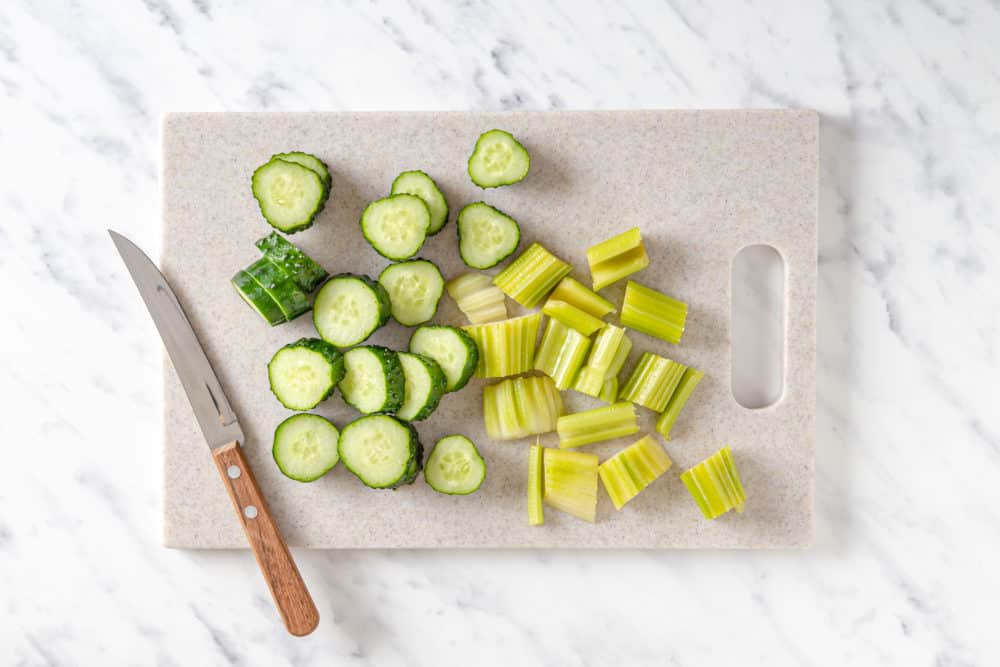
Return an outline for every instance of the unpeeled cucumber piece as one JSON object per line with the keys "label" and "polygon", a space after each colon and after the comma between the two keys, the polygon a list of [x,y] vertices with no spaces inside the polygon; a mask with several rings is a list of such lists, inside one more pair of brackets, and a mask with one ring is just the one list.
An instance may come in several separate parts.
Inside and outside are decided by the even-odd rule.
{"label": "unpeeled cucumber piece", "polygon": [[328,166],[316,156],[312,154],[300,151],[293,151],[273,155],[272,159],[279,159],[301,165],[315,172],[320,177],[328,197],[331,187],[331,177]]}
{"label": "unpeeled cucumber piece", "polygon": [[285,317],[278,305],[270,295],[245,271],[241,270],[232,277],[231,283],[245,302],[270,325],[274,326],[285,322]]}
{"label": "unpeeled cucumber piece", "polygon": [[288,234],[299,232],[311,226],[316,216],[322,209],[327,197],[327,190],[320,175],[311,169],[298,163],[275,158],[256,169],[252,177],[252,192],[266,221],[278,230]]}
{"label": "unpeeled cucumber piece", "polygon": [[439,439],[432,449],[424,469],[425,482],[439,493],[450,495],[468,495],[479,489],[486,477],[486,464],[473,442],[463,435],[450,435]]}
{"label": "unpeeled cucumber piece", "polygon": [[434,360],[426,356],[409,352],[398,352],[397,356],[400,362],[404,376],[404,397],[402,405],[395,413],[398,417],[407,421],[418,421],[426,418],[435,411],[446,389],[447,381],[441,368]]}
{"label": "unpeeled cucumber piece", "polygon": [[493,129],[481,134],[468,161],[468,172],[471,179],[478,187],[491,188],[517,183],[526,177],[530,168],[530,155],[521,143],[508,131]]}
{"label": "unpeeled cucumber piece", "polygon": [[340,457],[346,468],[368,487],[379,489],[394,489],[413,482],[422,466],[423,448],[415,430],[408,424],[388,415],[371,415],[355,420],[342,429],[338,448]]}
{"label": "unpeeled cucumber piece", "polygon": [[323,476],[333,468],[339,460],[339,433],[335,426],[323,417],[312,414],[296,414],[286,419],[276,428],[273,441],[272,455],[280,471],[289,478],[301,482],[311,482]]}
{"label": "unpeeled cucumber piece", "polygon": [[464,263],[471,268],[486,269],[495,266],[512,254],[516,249],[520,241],[520,227],[514,219],[497,209],[483,202],[477,202],[464,206],[459,213],[457,221],[460,255]]}
{"label": "unpeeled cucumber piece", "polygon": [[391,264],[381,272],[378,281],[385,289],[389,296],[393,319],[405,326],[416,326],[432,319],[437,310],[439,301],[444,289],[444,280],[437,266],[428,260],[416,259]]}
{"label": "unpeeled cucumber piece", "polygon": [[266,258],[262,257],[245,269],[246,273],[272,298],[282,312],[286,321],[290,321],[311,309],[308,297],[288,274],[283,269]]}
{"label": "unpeeled cucumber piece", "polygon": [[293,410],[310,410],[330,396],[345,374],[345,368],[343,354],[329,343],[317,338],[303,338],[280,349],[275,353],[268,365],[268,374],[271,391],[284,407]]}
{"label": "unpeeled cucumber piece", "polygon": [[430,227],[430,209],[420,197],[410,194],[396,194],[371,202],[363,211],[360,222],[363,235],[372,247],[385,258],[395,261],[408,259],[416,255],[424,243]]}
{"label": "unpeeled cucumber piece", "polygon": [[328,275],[326,270],[295,245],[288,241],[277,232],[273,232],[267,236],[259,239],[254,243],[267,259],[279,266],[291,277],[302,290],[308,293],[313,291]]}
{"label": "unpeeled cucumber piece", "polygon": [[420,197],[427,206],[430,214],[430,222],[427,232],[428,236],[436,234],[442,229],[447,222],[449,213],[449,207],[445,198],[435,182],[428,174],[419,170],[403,171],[393,182],[390,194],[410,194]]}
{"label": "unpeeled cucumber piece", "polygon": [[402,406],[405,388],[405,381],[402,367],[396,352],[381,346],[370,345],[353,348],[344,354],[345,372],[338,386],[345,401],[363,414],[386,413],[393,413]]}
{"label": "unpeeled cucumber piece", "polygon": [[359,344],[387,322],[392,311],[389,296],[384,287],[367,276],[346,273],[334,276],[321,287],[314,300],[313,319],[317,331],[324,340],[338,347],[347,347]]}

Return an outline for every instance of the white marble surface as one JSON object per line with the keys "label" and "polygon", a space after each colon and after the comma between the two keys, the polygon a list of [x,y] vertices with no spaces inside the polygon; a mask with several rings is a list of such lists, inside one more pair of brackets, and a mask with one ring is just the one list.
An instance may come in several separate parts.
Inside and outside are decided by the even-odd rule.
{"label": "white marble surface", "polygon": [[[1000,7],[996,2],[668,2],[340,3],[222,3],[217,0],[123,2],[6,0],[0,7],[0,275],[8,318],[3,326],[0,494],[0,664],[521,665],[988,665],[1000,662],[994,607],[1000,588],[995,560],[1000,547],[1000,422],[996,415],[997,340],[1000,183]],[[160,242],[157,175],[159,114],[168,110],[426,109],[728,107],[809,106],[824,113],[820,247],[817,544],[810,552],[393,552],[299,552],[298,557],[325,619],[317,633],[303,640],[284,637],[249,553],[172,552],[159,547],[160,343],[103,230],[113,226],[156,253]]]}

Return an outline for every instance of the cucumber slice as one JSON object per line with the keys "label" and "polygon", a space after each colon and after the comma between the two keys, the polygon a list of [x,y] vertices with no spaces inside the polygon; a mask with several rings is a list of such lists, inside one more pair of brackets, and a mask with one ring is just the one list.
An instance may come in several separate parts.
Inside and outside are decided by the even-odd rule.
{"label": "cucumber slice", "polygon": [[344,427],[339,439],[339,455],[346,468],[370,488],[394,488],[414,481],[422,463],[422,449],[415,430],[407,424],[387,415],[373,415],[360,418]]}
{"label": "cucumber slice", "polygon": [[395,351],[379,346],[365,346],[352,349],[344,355],[345,373],[338,386],[346,402],[364,414],[394,412],[402,406],[405,385],[402,367]]}
{"label": "cucumber slice", "polygon": [[326,198],[326,189],[320,176],[312,170],[302,165],[280,159],[274,159],[257,168],[252,177],[252,192],[266,221],[278,230],[291,234],[305,229],[311,226],[316,216],[322,208]]}
{"label": "cucumber slice", "polygon": [[391,312],[389,295],[380,284],[366,276],[345,273],[334,276],[321,287],[315,298],[313,312],[313,318],[316,329],[323,339],[338,347],[348,347],[363,342],[376,330],[387,322]]}
{"label": "cucumber slice", "polygon": [[280,348],[274,355],[268,365],[268,376],[271,390],[284,407],[293,410],[310,410],[331,395],[345,373],[344,355],[332,345],[322,340],[314,338],[304,338]]}
{"label": "cucumber slice", "polygon": [[390,194],[411,194],[420,197],[428,207],[430,215],[430,224],[426,234],[430,236],[438,233],[448,221],[449,207],[442,193],[432,178],[422,171],[418,170],[404,171],[393,181]]}
{"label": "cucumber slice", "polygon": [[429,321],[436,312],[439,301],[444,289],[444,280],[437,266],[428,260],[418,259],[393,264],[385,268],[377,280],[385,289],[389,296],[393,319],[405,326],[414,326]]}
{"label": "cucumber slice", "polygon": [[473,152],[468,161],[468,172],[472,181],[481,188],[491,188],[517,183],[526,177],[530,168],[530,157],[526,149],[508,132],[494,128],[484,133],[478,138]]}
{"label": "cucumber slice", "polygon": [[408,194],[397,194],[371,202],[363,211],[360,223],[364,237],[379,254],[391,260],[397,261],[413,257],[421,248],[426,238],[430,224],[430,212],[428,207],[419,196]]}
{"label": "cucumber slice", "polygon": [[410,339],[408,348],[410,352],[426,356],[434,360],[441,368],[446,378],[446,392],[454,392],[465,386],[473,374],[478,364],[479,352],[475,341],[468,333],[455,327],[447,326],[423,326],[416,329]]}
{"label": "cucumber slice", "polygon": [[404,376],[404,398],[402,406],[396,412],[397,417],[409,421],[418,421],[424,419],[434,412],[445,392],[446,379],[440,367],[434,360],[422,355],[400,351],[397,355],[401,364]]}
{"label": "cucumber slice", "polygon": [[241,270],[231,278],[231,283],[243,300],[271,326],[286,322],[284,315],[278,305],[268,293],[245,271]]}
{"label": "cucumber slice", "polygon": [[439,439],[432,449],[425,467],[424,477],[429,486],[439,493],[450,495],[468,495],[479,489],[485,479],[486,471],[486,464],[473,442],[463,435],[450,435]]}
{"label": "cucumber slice", "polygon": [[516,249],[520,240],[520,228],[516,221],[497,209],[483,202],[477,202],[462,207],[457,219],[460,255],[464,263],[472,268],[483,269],[493,267],[511,255]]}
{"label": "cucumber slice", "polygon": [[257,240],[255,244],[265,257],[283,269],[296,283],[304,292],[312,292],[328,275],[325,269],[298,248],[275,231],[269,235]]}
{"label": "cucumber slice", "polygon": [[335,466],[340,459],[338,449],[339,433],[335,426],[325,418],[312,414],[295,414],[281,422],[275,430],[272,451],[273,457],[279,469],[286,476],[299,482],[311,482],[323,476]]}
{"label": "cucumber slice", "polygon": [[291,321],[311,309],[308,297],[284,270],[266,258],[261,258],[245,269],[246,273],[250,275],[276,303],[287,321]]}
{"label": "cucumber slice", "polygon": [[324,162],[314,155],[305,152],[297,151],[291,152],[279,153],[272,156],[271,160],[278,159],[298,164],[311,170],[319,176],[327,193],[329,193],[331,186],[331,176],[328,167]]}

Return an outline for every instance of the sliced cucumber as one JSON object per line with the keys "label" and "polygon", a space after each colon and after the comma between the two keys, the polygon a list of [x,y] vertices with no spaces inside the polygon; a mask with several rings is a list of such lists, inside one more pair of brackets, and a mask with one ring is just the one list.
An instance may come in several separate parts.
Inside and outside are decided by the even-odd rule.
{"label": "sliced cucumber", "polygon": [[268,375],[271,390],[279,401],[287,408],[293,410],[310,410],[330,396],[345,374],[344,355],[331,344],[317,338],[304,338],[280,348],[268,363]]}
{"label": "sliced cucumber", "polygon": [[472,181],[481,188],[491,188],[517,183],[526,177],[530,168],[530,157],[526,149],[508,132],[494,128],[484,133],[478,138],[473,152],[468,161],[468,172]]}
{"label": "sliced cucumber", "polygon": [[449,435],[438,440],[431,451],[424,472],[425,481],[437,492],[450,495],[468,495],[479,489],[485,479],[486,471],[486,464],[473,442],[463,435]]}
{"label": "sliced cucumber", "polygon": [[252,177],[252,192],[259,205],[262,214],[269,224],[279,230],[289,234],[303,230],[311,226],[316,216],[322,208],[326,198],[326,189],[320,175],[311,169],[299,164],[279,159],[274,159],[257,168]]}
{"label": "sliced cucumber", "polygon": [[295,282],[283,269],[266,258],[262,257],[244,270],[250,275],[276,303],[283,314],[286,320],[290,321],[308,311],[310,307],[308,296],[303,292]]}
{"label": "sliced cucumber", "polygon": [[232,277],[231,283],[243,300],[271,326],[286,322],[284,315],[276,302],[246,271],[241,270]]}
{"label": "sliced cucumber", "polygon": [[392,182],[391,194],[411,194],[420,197],[428,207],[430,215],[430,223],[427,234],[433,235],[439,232],[448,221],[449,207],[443,195],[433,179],[421,170],[404,171]]}
{"label": "sliced cucumber", "polygon": [[385,268],[377,280],[385,289],[389,296],[393,319],[405,326],[414,326],[429,321],[436,312],[439,301],[444,289],[444,280],[437,266],[428,260],[418,259],[393,264]]}
{"label": "sliced cucumber", "polygon": [[339,432],[333,424],[321,416],[312,414],[295,414],[281,422],[275,430],[272,451],[273,458],[281,472],[291,479],[302,482],[311,482],[323,476],[333,468],[339,460]]}
{"label": "sliced cucumber", "polygon": [[405,384],[402,367],[396,352],[380,346],[362,346],[350,350],[344,355],[345,373],[338,386],[346,402],[364,414],[394,412],[402,406]]}
{"label": "sliced cucumber", "polygon": [[363,235],[377,252],[388,259],[396,261],[413,257],[421,248],[426,238],[430,225],[430,212],[428,207],[420,197],[410,194],[397,194],[371,202],[365,209],[360,220]]}
{"label": "sliced cucumber", "polygon": [[296,283],[304,292],[312,292],[328,275],[326,270],[293,244],[276,232],[273,232],[267,236],[257,240],[255,244],[265,257],[283,269]]}
{"label": "sliced cucumber", "polygon": [[396,353],[403,369],[404,379],[404,400],[402,405],[396,412],[396,416],[407,421],[418,421],[426,418],[436,409],[445,391],[447,381],[441,368],[434,360],[422,355],[406,352]]}
{"label": "sliced cucumber", "polygon": [[472,268],[483,269],[490,268],[501,262],[515,251],[520,241],[520,228],[516,221],[497,209],[483,202],[477,202],[464,206],[458,214],[457,222],[460,254],[464,263]]}
{"label": "sliced cucumber", "polygon": [[277,159],[295,163],[305,167],[315,172],[320,178],[328,195],[331,187],[331,177],[328,167],[324,162],[314,155],[299,151],[292,151],[294,152],[279,153],[272,156],[272,160]]}
{"label": "sliced cucumber", "polygon": [[367,486],[373,488],[394,488],[414,481],[422,463],[422,448],[415,430],[407,424],[387,415],[372,415],[357,419],[343,428],[339,442],[339,454],[345,466]]}
{"label": "sliced cucumber", "polygon": [[313,318],[316,329],[324,340],[338,347],[348,347],[363,342],[376,330],[387,322],[392,310],[388,294],[380,284],[366,276],[345,273],[334,276],[321,287],[315,298]]}
{"label": "sliced cucumber", "polygon": [[408,348],[410,352],[420,354],[431,358],[440,366],[447,380],[446,392],[454,392],[465,386],[477,367],[479,356],[479,350],[473,338],[463,330],[449,326],[422,326],[415,330],[410,339]]}

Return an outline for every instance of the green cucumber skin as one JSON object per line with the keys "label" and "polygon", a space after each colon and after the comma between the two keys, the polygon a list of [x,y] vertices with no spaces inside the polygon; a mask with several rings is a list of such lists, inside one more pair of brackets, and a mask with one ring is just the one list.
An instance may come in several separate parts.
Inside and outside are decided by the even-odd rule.
{"label": "green cucumber skin", "polygon": [[316,173],[320,178],[324,186],[327,196],[329,195],[332,180],[328,166],[325,162],[313,154],[302,151],[289,151],[291,152],[278,153],[271,156],[271,160],[280,159],[289,162],[293,162],[310,169]]}
{"label": "green cucumber skin", "polygon": [[[461,434],[447,434],[439,437],[438,442],[446,438],[456,436],[465,438],[472,446],[473,451],[482,463],[484,472],[483,476],[475,487],[467,491],[447,491],[437,488],[428,478],[425,470],[424,478],[426,483],[436,492],[444,495],[459,496],[471,495],[480,489],[485,480],[487,473],[487,469],[486,462],[473,441],[469,438]],[[433,447],[430,454],[433,455]]]}
{"label": "green cucumber skin", "polygon": [[262,215],[269,225],[282,232],[289,235],[303,231],[313,225],[317,216],[323,209],[329,195],[329,191],[320,175],[300,164],[278,158],[278,161],[296,165],[314,175],[319,182],[323,195],[314,208],[304,221],[284,229],[270,221],[265,211],[267,205],[257,190],[256,180],[259,172],[264,169],[274,161],[273,159],[262,165],[255,170],[251,179],[251,190],[254,198],[257,202]]}
{"label": "green cucumber skin", "polygon": [[254,243],[265,257],[280,267],[293,278],[302,290],[307,293],[314,291],[318,285],[326,279],[328,275],[326,270],[296,246],[288,241],[277,232],[273,232],[267,236],[259,239]]}
{"label": "green cucumber skin", "polygon": [[286,320],[290,321],[310,310],[311,305],[307,296],[283,269],[266,258],[262,257],[245,269],[246,273],[271,296],[283,313]]}
{"label": "green cucumber skin", "polygon": [[[343,457],[343,450],[339,451],[339,457],[345,468],[368,488],[379,490],[395,490],[404,485],[412,484],[423,467],[423,447],[416,429],[407,422],[388,415],[383,415],[394,420],[409,431],[409,443],[410,455],[402,476],[390,485],[384,486],[372,485],[361,476],[351,465],[349,457]],[[340,432],[342,440],[353,423],[375,415],[365,415],[345,426]]]}
{"label": "green cucumber skin", "polygon": [[431,387],[428,399],[421,408],[409,421],[420,421],[430,416],[437,408],[441,399],[446,392],[447,381],[445,376],[439,365],[432,359],[424,355],[410,352],[400,353],[401,354],[406,354],[415,358],[424,366],[431,378]]}
{"label": "green cucumber skin", "polygon": [[473,269],[482,270],[494,267],[504,261],[514,253],[520,245],[521,235],[521,230],[519,224],[516,220],[502,211],[484,202],[480,201],[469,204],[463,207],[458,214],[456,224],[458,235],[459,247],[461,256],[462,238],[462,226],[460,223],[463,212],[474,207],[485,206],[501,216],[512,222],[517,230],[517,241],[508,253],[500,257],[490,264],[483,266],[475,265],[467,260],[463,254],[461,257],[463,263]]}
{"label": "green cucumber skin", "polygon": [[[530,172],[531,159],[530,154],[520,141],[515,138],[512,133],[496,128],[481,133],[477,140],[473,151],[469,158],[467,165],[467,172],[472,182],[480,188],[487,189],[507,186],[512,185],[524,180]],[[521,177],[513,181],[498,183],[494,185],[482,185],[476,178],[473,173],[473,160],[480,147],[480,144],[485,136],[494,132],[499,132],[507,135],[524,154],[527,160],[527,168]]]}
{"label": "green cucumber skin", "polygon": [[312,477],[298,477],[290,473],[282,463],[281,458],[278,454],[278,443],[282,429],[287,424],[295,420],[306,418],[317,418],[326,421],[336,428],[331,422],[322,416],[309,413],[299,413],[290,416],[284,420],[277,426],[273,437],[272,452],[272,457],[280,471],[285,477],[301,483],[309,483],[320,479],[332,470],[339,462],[339,451],[337,459],[320,474]]}
{"label": "green cucumber skin", "polygon": [[422,329],[446,329],[455,331],[468,351],[468,357],[459,379],[454,386],[446,389],[447,393],[455,392],[465,387],[473,375],[478,364],[479,358],[479,351],[478,346],[473,338],[466,332],[460,328],[446,325],[425,325],[415,329],[408,343],[408,351],[412,352],[411,346],[413,337]]}
{"label": "green cucumber skin", "polygon": [[276,302],[246,271],[242,270],[235,274],[231,280],[231,284],[244,298],[255,312],[271,326],[275,326],[286,322],[285,316]]}
{"label": "green cucumber skin", "polygon": [[447,224],[450,214],[450,206],[440,189],[435,180],[422,170],[407,170],[399,174],[394,180],[390,189],[390,194],[398,194],[396,191],[397,183],[406,176],[413,173],[420,174],[427,178],[432,184],[444,203],[444,218],[440,225],[434,228],[434,220],[432,219],[430,228],[427,233],[428,237],[433,236],[441,232]]}
{"label": "green cucumber skin", "polygon": [[369,335],[386,324],[391,317],[391,302],[388,293],[382,285],[375,280],[365,275],[346,272],[331,276],[324,285],[335,280],[344,278],[355,279],[364,283],[375,292],[379,305],[379,313],[378,324]]}
{"label": "green cucumber skin", "polygon": [[282,405],[288,409],[297,410],[308,410],[314,408],[332,395],[345,374],[345,365],[343,353],[328,342],[318,338],[303,338],[286,345],[279,349],[275,356],[283,349],[303,347],[322,355],[331,366],[331,385],[328,391],[314,405],[304,408],[297,408],[286,405],[274,387],[274,381],[271,377],[270,368],[270,363],[268,364],[269,374],[268,372],[269,386],[272,393]]}
{"label": "green cucumber skin", "polygon": [[[395,351],[385,347],[376,345],[367,345],[355,349],[367,349],[375,354],[381,366],[386,386],[386,399],[381,408],[365,415],[390,414],[399,409],[403,402],[405,387],[405,379],[401,365]],[[347,404],[361,412],[360,408],[349,401],[346,396],[341,392]]]}
{"label": "green cucumber skin", "polygon": [[[440,300],[444,292],[444,286],[445,282],[439,267],[435,263],[430,260],[419,258],[413,258],[391,264],[384,269],[380,273],[378,281],[379,286],[385,294],[390,304],[390,314],[393,320],[403,326],[418,326],[424,322],[429,321],[436,315]],[[392,312],[391,298],[385,288],[381,283],[382,276],[395,267],[415,262],[420,262],[429,264],[437,270],[438,275],[441,279],[442,289],[438,294],[435,303],[432,315],[421,323],[409,324],[400,321]]]}

